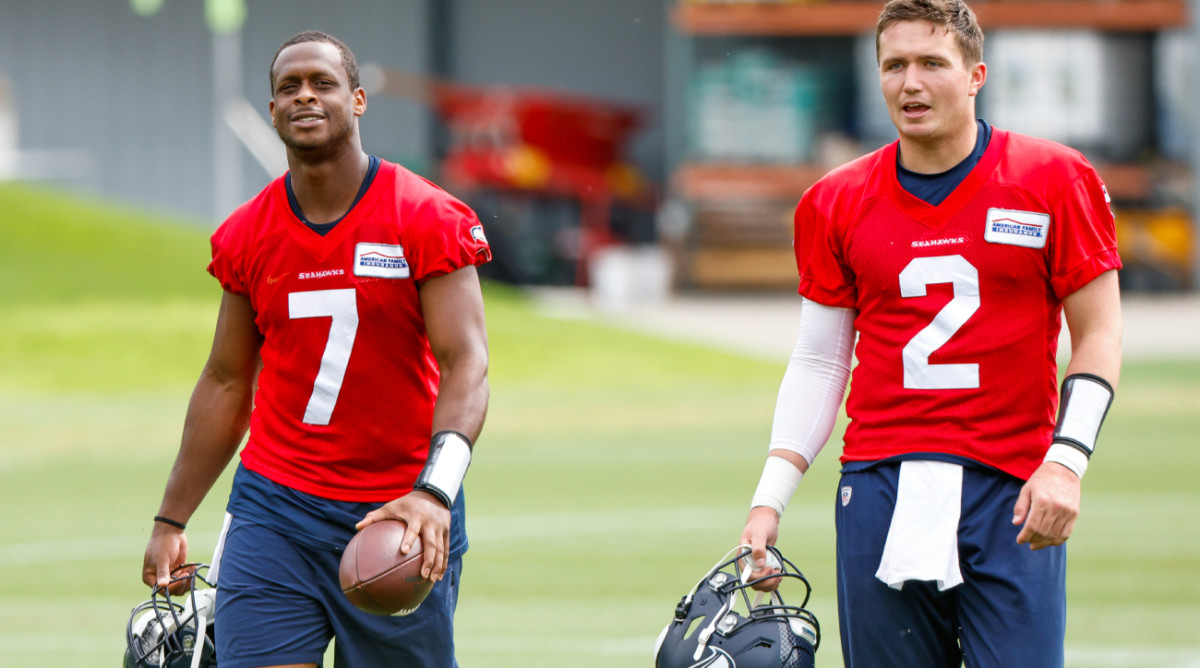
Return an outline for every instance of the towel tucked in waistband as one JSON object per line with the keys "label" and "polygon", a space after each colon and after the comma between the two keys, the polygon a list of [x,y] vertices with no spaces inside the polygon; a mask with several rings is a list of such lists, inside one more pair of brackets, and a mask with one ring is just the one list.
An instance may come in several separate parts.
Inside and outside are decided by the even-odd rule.
{"label": "towel tucked in waistband", "polygon": [[962,467],[957,464],[937,461],[916,460],[901,462],[896,502],[880,564],[876,577],[894,589],[901,589],[907,580],[936,581],[939,589],[943,591],[962,583],[957,545],[957,534],[962,502]]}

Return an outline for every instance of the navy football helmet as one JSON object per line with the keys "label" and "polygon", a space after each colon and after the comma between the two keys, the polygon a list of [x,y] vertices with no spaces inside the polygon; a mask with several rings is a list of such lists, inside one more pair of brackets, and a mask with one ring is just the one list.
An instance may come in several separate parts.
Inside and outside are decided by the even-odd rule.
{"label": "navy football helmet", "polygon": [[[674,618],[660,634],[655,651],[655,668],[813,668],[820,637],[819,625],[815,616],[804,608],[811,593],[811,587],[802,573],[773,546],[768,546],[768,564],[780,572],[774,575],[750,580],[750,546],[742,545],[730,552],[700,580],[676,607]],[[785,605],[777,589],[769,594],[751,590],[754,584],[779,577],[781,587],[796,579],[804,586],[804,598],[799,606]]]}
{"label": "navy football helmet", "polygon": [[133,608],[127,626],[127,645],[123,664],[123,668],[217,668],[217,661],[213,627],[216,589],[203,575],[209,567],[205,564],[189,564],[178,567],[172,574],[170,589],[178,589],[186,585],[186,591],[173,599],[166,589],[155,586],[150,599]]}

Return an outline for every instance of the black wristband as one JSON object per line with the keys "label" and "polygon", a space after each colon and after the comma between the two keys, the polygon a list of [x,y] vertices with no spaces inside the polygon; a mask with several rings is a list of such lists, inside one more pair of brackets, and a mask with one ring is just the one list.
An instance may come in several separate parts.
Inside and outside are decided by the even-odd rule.
{"label": "black wristband", "polygon": [[1077,440],[1070,438],[1060,437],[1055,439],[1051,442],[1054,444],[1061,444],[1069,446],[1083,453],[1089,460],[1092,453],[1086,446]]}
{"label": "black wristband", "polygon": [[469,439],[462,433],[450,430],[444,430],[434,435],[431,440],[428,460],[413,486],[413,491],[422,491],[430,494],[448,508],[452,508],[455,499],[461,487],[462,480],[470,463],[472,445]]}
{"label": "black wristband", "polygon": [[176,528],[182,531],[186,529],[186,524],[175,520],[158,515],[153,518],[155,522],[162,523]]}
{"label": "black wristband", "polygon": [[433,496],[443,505],[448,509],[453,507],[453,500],[442,490],[434,486],[421,481],[414,484],[413,491],[418,491],[425,492]]}

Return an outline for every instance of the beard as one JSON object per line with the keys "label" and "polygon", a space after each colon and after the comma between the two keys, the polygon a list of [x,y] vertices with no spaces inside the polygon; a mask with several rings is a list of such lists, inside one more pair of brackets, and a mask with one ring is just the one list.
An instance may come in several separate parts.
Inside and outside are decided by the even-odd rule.
{"label": "beard", "polygon": [[336,125],[331,117],[330,121],[329,134],[323,138],[318,136],[307,136],[301,133],[295,133],[288,131],[277,131],[278,135],[290,153],[296,156],[306,163],[318,163],[328,161],[343,151],[349,143],[349,139],[353,133],[353,127],[351,121],[344,116]]}

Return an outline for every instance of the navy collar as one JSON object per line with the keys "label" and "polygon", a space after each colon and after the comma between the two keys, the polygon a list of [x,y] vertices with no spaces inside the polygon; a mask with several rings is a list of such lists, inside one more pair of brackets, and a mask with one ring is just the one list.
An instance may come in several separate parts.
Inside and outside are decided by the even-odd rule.
{"label": "navy collar", "polygon": [[992,127],[981,119],[977,119],[978,128],[976,144],[971,154],[958,164],[945,172],[934,174],[924,174],[911,171],[901,166],[898,151],[896,156],[897,177],[902,187],[916,197],[934,206],[941,204],[958,186],[978,163],[986,150],[992,134]]}
{"label": "navy collar", "polygon": [[368,169],[353,202],[345,214],[334,221],[328,223],[318,224],[310,222],[304,215],[294,194],[290,171],[285,176],[285,186],[289,205],[294,215],[308,227],[323,237],[330,231],[353,210],[354,206],[364,197],[375,177],[381,163],[378,157],[370,155]]}

